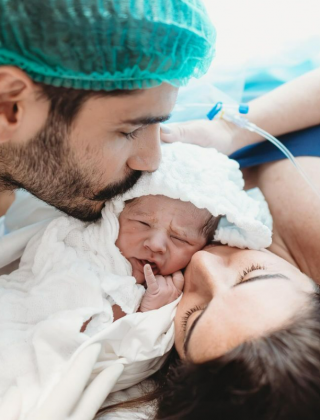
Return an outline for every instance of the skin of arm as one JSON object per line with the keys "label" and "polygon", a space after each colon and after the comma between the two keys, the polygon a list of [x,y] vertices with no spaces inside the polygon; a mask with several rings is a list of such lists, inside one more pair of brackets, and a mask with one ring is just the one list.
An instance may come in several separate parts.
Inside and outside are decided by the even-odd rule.
{"label": "skin of arm", "polygon": [[[320,124],[320,69],[317,69],[285,84],[261,97],[249,102],[249,112],[245,117],[251,122],[275,136],[295,131]],[[163,142],[173,142],[178,141],[197,144],[204,147],[214,147],[219,151],[228,155],[245,146],[265,140],[255,133],[238,127],[233,124],[222,119],[213,121],[205,120],[197,120],[184,123],[172,124],[162,127],[161,138]]]}
{"label": "skin of arm", "polygon": [[[246,188],[257,186],[261,189],[268,203],[274,221],[273,240],[269,250],[297,267],[320,285],[320,199],[288,160],[281,160],[249,169],[244,172],[244,176],[246,183]],[[312,181],[315,187],[320,191],[320,159],[316,157],[298,157],[297,161]]]}
{"label": "skin of arm", "polygon": [[[287,83],[272,91],[250,102],[249,112],[247,116],[248,120],[265,130],[276,136],[291,132],[297,131],[305,128],[320,124],[320,69],[317,69]],[[236,150],[249,144],[264,140],[255,133],[237,127],[233,125],[233,134],[232,145],[229,154]]]}

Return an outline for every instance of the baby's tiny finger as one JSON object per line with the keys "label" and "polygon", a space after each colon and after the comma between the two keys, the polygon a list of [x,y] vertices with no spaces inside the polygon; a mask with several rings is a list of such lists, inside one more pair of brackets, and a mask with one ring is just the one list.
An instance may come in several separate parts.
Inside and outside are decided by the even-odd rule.
{"label": "baby's tiny finger", "polygon": [[145,278],[147,285],[147,287],[150,293],[153,294],[157,293],[157,292],[159,288],[157,280],[154,274],[153,273],[151,266],[149,264],[145,264],[147,265],[144,265],[144,272]]}
{"label": "baby's tiny finger", "polygon": [[170,275],[166,276],[164,276],[165,281],[167,286],[169,286],[173,281],[172,276]]}
{"label": "baby's tiny finger", "polygon": [[178,290],[182,291],[184,286],[184,277],[181,271],[178,271],[174,273],[172,277],[173,278],[173,282],[175,286]]}

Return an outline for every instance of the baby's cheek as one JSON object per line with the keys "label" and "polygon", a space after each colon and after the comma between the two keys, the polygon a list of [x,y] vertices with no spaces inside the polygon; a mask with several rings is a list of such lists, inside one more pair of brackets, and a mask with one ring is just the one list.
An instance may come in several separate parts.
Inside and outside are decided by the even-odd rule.
{"label": "baby's cheek", "polygon": [[115,243],[116,245],[120,250],[122,254],[126,257],[127,257],[127,251],[129,250],[130,246],[129,238],[125,234],[121,234],[121,232],[120,231],[119,236]]}
{"label": "baby's cheek", "polygon": [[172,272],[174,272],[185,268],[188,264],[189,263],[194,252],[189,252],[191,251],[187,249],[183,249],[179,251],[179,252],[172,256],[172,268],[173,268]]}

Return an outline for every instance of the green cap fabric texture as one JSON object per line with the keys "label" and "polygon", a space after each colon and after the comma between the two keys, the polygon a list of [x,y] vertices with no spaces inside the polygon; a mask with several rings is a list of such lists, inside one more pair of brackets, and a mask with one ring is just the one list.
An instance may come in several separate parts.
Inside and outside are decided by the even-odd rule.
{"label": "green cap fabric texture", "polygon": [[200,0],[18,0],[0,0],[0,65],[13,65],[21,68],[35,81],[51,85],[78,89],[105,90],[149,88],[167,82],[175,86],[185,85],[192,76],[199,77],[206,72],[213,58],[216,32]]}

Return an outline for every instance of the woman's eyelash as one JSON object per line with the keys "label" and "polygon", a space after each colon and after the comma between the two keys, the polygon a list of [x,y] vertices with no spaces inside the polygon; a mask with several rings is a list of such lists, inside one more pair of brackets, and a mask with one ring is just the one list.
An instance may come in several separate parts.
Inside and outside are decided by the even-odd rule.
{"label": "woman's eyelash", "polygon": [[193,313],[204,309],[204,308],[197,305],[186,312],[184,316],[182,317],[181,326],[184,333],[186,330],[187,322],[189,318]]}
{"label": "woman's eyelash", "polygon": [[250,266],[243,270],[242,274],[239,274],[239,279],[238,283],[242,282],[244,280],[245,276],[251,272],[258,270],[264,270],[265,268],[265,267],[258,264],[253,264]]}

